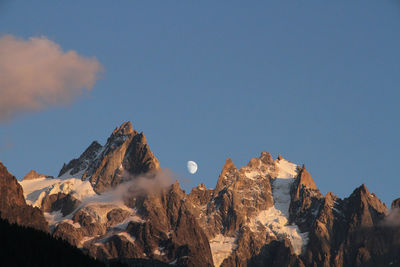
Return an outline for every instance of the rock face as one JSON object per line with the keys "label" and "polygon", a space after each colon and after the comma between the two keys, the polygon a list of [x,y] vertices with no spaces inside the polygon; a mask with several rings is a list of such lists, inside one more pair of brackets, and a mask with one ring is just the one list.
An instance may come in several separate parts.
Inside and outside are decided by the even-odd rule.
{"label": "rock face", "polygon": [[[367,229],[374,229],[384,217],[387,211],[385,205],[374,195],[369,193],[366,187],[363,185],[358,188],[347,198],[342,200],[329,192],[322,200],[321,205],[310,232],[310,244],[303,258],[306,265],[315,263],[319,266],[364,266],[369,259],[364,258],[360,258],[357,251],[362,248],[356,247],[361,245],[353,240],[354,236],[359,234],[360,230]],[[363,235],[357,238],[364,239]]]}
{"label": "rock face", "polygon": [[42,213],[38,208],[34,208],[26,204],[23,194],[22,188],[15,177],[9,173],[5,166],[0,162],[0,217],[7,220],[11,223],[16,223],[21,225],[38,229],[44,231],[48,231],[48,225]]}
{"label": "rock face", "polygon": [[115,129],[109,137],[105,146],[102,146],[95,141],[90,145],[78,159],[73,159],[61,169],[59,176],[72,176],[80,178],[84,180],[88,179],[91,183],[95,192],[100,193],[114,187],[123,181],[129,179],[133,176],[160,169],[159,162],[150,149],[143,133],[139,133],[133,129],[131,122],[125,122],[120,127]]}

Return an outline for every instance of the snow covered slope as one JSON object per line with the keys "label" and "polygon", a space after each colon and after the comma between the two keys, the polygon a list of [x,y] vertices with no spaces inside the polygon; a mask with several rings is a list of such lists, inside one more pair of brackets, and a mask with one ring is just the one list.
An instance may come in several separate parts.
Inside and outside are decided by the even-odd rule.
{"label": "snow covered slope", "polygon": [[215,267],[216,266],[220,266],[224,259],[231,255],[232,251],[238,246],[235,243],[235,238],[231,237],[227,237],[220,234],[210,240],[210,246]]}
{"label": "snow covered slope", "polygon": [[295,164],[284,159],[276,160],[276,165],[278,168],[278,176],[272,180],[272,191],[274,202],[274,206],[267,210],[263,211],[257,216],[256,220],[269,228],[271,235],[275,235],[279,241],[287,237],[291,242],[294,250],[297,255],[301,254],[303,247],[308,243],[308,233],[301,233],[297,225],[288,225],[289,212],[289,208],[291,200],[290,190],[295,178],[298,173],[298,166]]}
{"label": "snow covered slope", "polygon": [[80,179],[72,177],[68,178],[42,178],[31,180],[24,180],[19,182],[23,188],[25,198],[28,204],[41,208],[42,202],[44,198],[50,195],[59,193],[70,194],[76,199],[81,200],[85,197],[96,195],[91,185],[88,181],[83,181]]}

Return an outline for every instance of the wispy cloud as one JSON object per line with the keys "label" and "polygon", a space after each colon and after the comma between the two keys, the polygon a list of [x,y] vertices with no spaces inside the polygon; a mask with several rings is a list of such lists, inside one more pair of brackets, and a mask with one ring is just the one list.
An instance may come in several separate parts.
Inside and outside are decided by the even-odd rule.
{"label": "wispy cloud", "polygon": [[102,71],[102,65],[94,58],[88,58],[80,56],[74,51],[68,51],[64,52],[58,44],[44,37],[33,37],[27,40],[20,39],[12,35],[5,35],[0,38],[0,122],[3,122],[13,117],[21,112],[25,112],[41,110],[54,105],[65,105],[69,103],[84,92],[84,88],[90,90],[98,78],[98,74]]}
{"label": "wispy cloud", "polygon": [[100,203],[115,203],[119,202],[124,203],[124,199],[126,198],[149,194],[155,194],[168,187],[177,179],[175,175],[170,170],[166,169],[162,169],[155,172],[151,172],[147,174],[138,175],[138,176],[129,174],[128,172],[124,172],[122,175],[125,181],[117,186],[99,195],[89,196],[83,199],[80,207],[90,204],[95,203],[99,204]]}
{"label": "wispy cloud", "polygon": [[383,226],[387,226],[392,227],[400,226],[400,209],[398,208],[392,208],[389,213],[384,219],[382,223]]}

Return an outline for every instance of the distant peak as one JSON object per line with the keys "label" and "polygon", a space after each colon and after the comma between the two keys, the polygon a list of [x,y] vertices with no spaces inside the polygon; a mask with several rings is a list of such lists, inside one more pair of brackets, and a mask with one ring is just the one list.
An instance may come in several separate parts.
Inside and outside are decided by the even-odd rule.
{"label": "distant peak", "polygon": [[37,173],[35,170],[30,170],[25,176],[22,180],[30,180],[35,179],[48,177],[46,175]]}
{"label": "distant peak", "polygon": [[134,132],[133,131],[132,123],[129,121],[122,123],[120,127],[119,128],[117,127],[115,128],[112,134],[115,135],[128,135]]}

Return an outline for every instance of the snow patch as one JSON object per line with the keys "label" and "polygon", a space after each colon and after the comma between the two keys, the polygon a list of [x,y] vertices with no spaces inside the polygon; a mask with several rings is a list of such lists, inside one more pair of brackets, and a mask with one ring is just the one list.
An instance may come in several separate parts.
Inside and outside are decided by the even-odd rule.
{"label": "snow patch", "polygon": [[59,211],[51,212],[52,213],[46,212],[43,213],[46,220],[50,226],[52,226],[56,225],[66,219],[71,219],[67,217],[69,216],[64,217],[60,209]]}
{"label": "snow patch", "polygon": [[211,240],[210,241],[210,246],[212,254],[214,265],[218,267],[222,264],[223,260],[227,258],[232,254],[233,250],[237,248],[237,244],[235,244],[236,238],[232,237],[227,237],[220,234],[216,236]]}
{"label": "snow patch", "polygon": [[127,218],[122,222],[118,224],[112,226],[113,229],[120,230],[125,230],[130,222],[135,222],[144,223],[145,221],[137,215],[135,214],[133,214]]}
{"label": "snow patch", "polygon": [[153,251],[153,254],[161,256],[165,255],[165,251],[164,253],[165,248],[163,247],[159,247]]}
{"label": "snow patch", "polygon": [[276,237],[279,241],[285,238],[289,239],[293,247],[294,251],[297,255],[301,254],[303,248],[308,241],[308,233],[301,233],[297,225],[288,225],[289,209],[291,198],[290,191],[293,183],[298,174],[298,166],[295,164],[284,159],[275,161],[278,170],[277,177],[271,180],[272,191],[274,202],[274,206],[266,210],[261,211],[250,223],[250,228],[253,232],[257,230],[257,225],[261,224],[266,227],[269,234]]}
{"label": "snow patch", "polygon": [[84,236],[80,241],[80,246],[84,245],[85,243],[92,240],[98,236]]}
{"label": "snow patch", "polygon": [[126,238],[126,240],[132,243],[136,242],[135,241],[135,237],[132,237],[129,233],[125,232],[120,232],[116,235],[120,236],[124,236],[122,237]]}
{"label": "snow patch", "polygon": [[301,233],[297,225],[287,225],[288,221],[287,217],[285,217],[283,213],[279,210],[272,206],[270,209],[260,212],[256,218],[256,222],[260,223],[266,227],[267,227],[269,234],[276,237],[278,240],[282,240],[285,238],[289,239],[293,247],[294,251],[297,255],[301,254],[303,245],[308,242],[308,233]]}
{"label": "snow patch", "polygon": [[284,160],[280,160],[281,164],[279,166],[279,175],[283,177],[273,179],[271,185],[274,202],[274,206],[266,210],[260,212],[250,226],[253,231],[257,230],[255,226],[259,223],[265,226],[270,235],[274,236],[279,240],[283,240],[285,237],[289,239],[293,247],[294,251],[297,255],[301,254],[303,246],[308,242],[308,233],[301,233],[297,225],[288,225],[289,209],[291,200],[290,191],[292,185],[295,179],[293,178],[297,173],[297,166],[294,164]]}
{"label": "snow patch", "polygon": [[288,218],[289,214],[289,208],[291,200],[290,190],[293,182],[294,182],[294,179],[288,178],[276,178],[271,181],[272,191],[274,202],[274,207],[282,213],[282,215]]}
{"label": "snow patch", "polygon": [[254,180],[262,175],[260,173],[259,171],[255,171],[253,170],[249,172],[245,172],[246,177],[252,180]]}
{"label": "snow patch", "polygon": [[298,166],[294,163],[291,162],[284,159],[282,159],[276,161],[276,165],[278,168],[278,172],[277,177],[280,178],[285,179],[294,178],[297,176],[298,172]]}
{"label": "snow patch", "polygon": [[168,264],[171,265],[175,265],[176,264],[178,259],[176,259],[172,261]]}
{"label": "snow patch", "polygon": [[133,220],[139,216],[135,215],[136,211],[135,210],[128,207],[122,203],[104,203],[98,202],[100,203],[85,203],[78,208],[79,209],[89,214],[96,221],[104,224],[108,221],[107,216],[107,215],[111,210],[116,209],[121,209],[126,210],[131,212],[132,220]]}
{"label": "snow patch", "polygon": [[69,224],[70,224],[75,228],[80,228],[81,226],[78,222],[74,223],[73,220],[69,219],[65,219],[65,220],[62,221]]}
{"label": "snow patch", "polygon": [[75,178],[64,179],[56,178],[57,179],[49,178],[40,178],[40,179],[21,181],[19,182],[23,188],[24,194],[27,204],[40,208],[43,200],[46,196],[60,193],[69,194],[79,200],[82,200],[84,197],[96,195],[90,183],[90,182]]}

